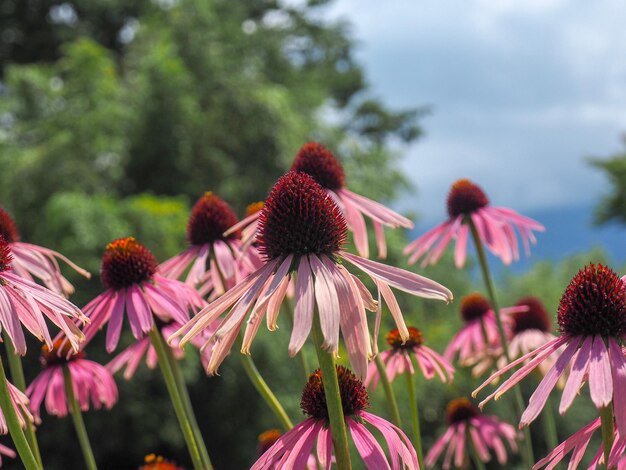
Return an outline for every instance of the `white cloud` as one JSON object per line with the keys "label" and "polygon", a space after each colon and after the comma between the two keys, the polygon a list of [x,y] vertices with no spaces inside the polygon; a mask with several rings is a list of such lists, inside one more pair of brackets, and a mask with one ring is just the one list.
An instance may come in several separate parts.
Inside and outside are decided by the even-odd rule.
{"label": "white cloud", "polygon": [[[344,16],[351,22],[360,45],[359,57],[364,65],[375,93],[397,108],[432,104],[435,114],[423,121],[427,136],[408,150],[403,167],[419,187],[418,208],[426,218],[440,217],[445,213],[444,202],[450,183],[458,177],[471,177],[486,188],[494,204],[510,205],[521,211],[588,204],[606,189],[606,179],[586,163],[587,156],[606,156],[621,149],[620,136],[626,128],[626,31],[623,25],[624,4],[619,0],[605,0],[581,3],[570,0],[469,0],[457,2],[386,0],[384,8],[375,0],[339,0],[329,12],[335,17]],[[415,202],[404,201],[402,205],[415,207]]]}

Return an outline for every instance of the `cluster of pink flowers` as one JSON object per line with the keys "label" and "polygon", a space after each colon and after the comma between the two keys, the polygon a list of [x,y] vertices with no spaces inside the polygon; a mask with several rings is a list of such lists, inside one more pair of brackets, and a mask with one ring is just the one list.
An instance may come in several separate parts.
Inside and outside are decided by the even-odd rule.
{"label": "cluster of pink flowers", "polygon": [[[471,237],[487,284],[488,297],[477,292],[462,297],[459,310],[463,325],[440,354],[425,342],[431,319],[416,327],[408,325],[395,292],[450,303],[454,296],[444,285],[416,273],[369,259],[368,220],[372,227],[379,259],[388,256],[384,228],[413,228],[411,221],[381,204],[348,190],[344,169],[330,150],[318,143],[307,143],[299,150],[289,171],[277,180],[264,202],[253,204],[241,222],[226,201],[208,191],[193,205],[186,232],[189,247],[160,265],[151,251],[132,236],[113,240],[104,249],[100,273],[104,291],[80,309],[66,299],[75,290],[59,270],[60,259],[88,278],[89,274],[55,251],[19,241],[17,227],[6,211],[0,208],[0,324],[9,355],[25,355],[27,350],[23,326],[42,342],[40,373],[24,391],[0,378],[0,433],[11,432],[23,462],[36,458],[31,444],[20,440],[20,427],[29,432],[42,421],[42,404],[48,414],[60,417],[115,405],[119,395],[113,374],[123,370],[125,379],[131,380],[142,363],[161,369],[195,468],[211,468],[177,362],[184,358],[183,346],[190,343],[198,349],[203,368],[213,376],[235,347],[248,356],[263,322],[270,332],[277,330],[280,311],[293,304],[288,356],[296,356],[309,341],[316,345],[321,368],[310,372],[299,403],[306,418],[292,428],[287,417],[284,432],[268,431],[259,437],[259,456],[251,469],[349,468],[348,436],[367,469],[434,467],[441,458],[443,468],[466,468],[471,458],[478,468],[494,457],[503,466],[522,444],[521,432],[498,417],[481,413],[483,406],[506,393],[534,371],[540,371],[540,382],[519,417],[521,428],[530,425],[542,411],[554,387],[563,388],[558,412],[565,414],[585,385],[600,416],[532,465],[553,468],[572,450],[570,469],[579,465],[595,431],[602,428],[604,445],[593,458],[592,467],[626,468],[626,396],[619,392],[626,387],[626,360],[622,346],[626,340],[626,280],[604,265],[588,264],[573,278],[562,297],[557,313],[559,336],[553,335],[551,318],[539,299],[526,296],[510,307],[498,308],[482,247],[508,264],[520,257],[520,241],[527,253],[542,225],[507,208],[492,207],[483,189],[466,179],[454,182],[447,199],[448,220],[409,243],[404,250],[410,265],[422,258],[422,266],[437,263],[452,240],[456,268],[464,266]],[[469,369],[474,377],[492,374],[472,395],[501,378],[497,388],[477,406],[468,398],[451,399],[446,410],[447,427],[423,458],[413,376],[447,385]],[[118,348],[126,322],[134,339],[104,366],[86,358],[94,337],[105,328],[105,350],[111,354]],[[407,376],[413,425],[413,440],[404,433],[394,391],[396,377]],[[371,404],[367,387],[379,394],[383,387],[393,415],[392,422],[366,411]],[[177,464],[150,453],[141,469],[180,470]],[[385,335],[388,349],[378,351],[383,308],[388,310],[396,327]],[[88,463],[90,450],[79,419],[75,419],[82,450]],[[60,330],[54,340],[48,331],[46,318]],[[351,369],[335,362],[344,349]],[[16,457],[15,451],[0,445],[0,455]],[[264,396],[272,393],[265,383]]]}

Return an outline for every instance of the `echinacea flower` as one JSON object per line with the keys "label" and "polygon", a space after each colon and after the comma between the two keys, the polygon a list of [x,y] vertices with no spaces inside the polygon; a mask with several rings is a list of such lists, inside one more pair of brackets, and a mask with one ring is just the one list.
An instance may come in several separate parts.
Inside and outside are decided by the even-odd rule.
{"label": "echinacea flower", "polygon": [[536,418],[543,408],[551,392],[570,364],[571,369],[561,397],[559,412],[563,415],[579,393],[584,382],[588,380],[591,399],[597,408],[601,409],[613,404],[616,425],[622,432],[626,432],[626,395],[621,391],[626,390],[626,361],[620,345],[626,338],[626,284],[614,271],[600,264],[591,263],[579,271],[565,290],[558,309],[558,321],[560,329],[560,336],[516,360],[494,374],[474,392],[474,396],[488,384],[518,365],[524,364],[481,403],[481,407],[492,398],[497,399],[554,354],[559,356],[530,398],[528,406],[521,417],[520,426],[526,426]]}
{"label": "echinacea flower", "polygon": [[2,460],[2,456],[6,456],[11,458],[15,458],[17,456],[16,452],[12,449],[4,445],[0,444],[0,466],[1,468],[3,463]]}
{"label": "echinacea flower", "polygon": [[182,282],[160,275],[156,259],[150,251],[132,237],[116,239],[107,245],[102,261],[101,279],[106,290],[90,302],[83,310],[92,322],[83,329],[88,342],[107,322],[106,349],[109,353],[115,349],[119,341],[125,312],[126,311],[133,336],[137,339],[141,339],[151,331],[155,324],[155,316],[164,323],[175,321],[183,325],[189,318],[189,312],[206,304],[192,287]]}
{"label": "echinacea flower", "polygon": [[[454,375],[454,368],[446,359],[430,348],[423,344],[424,340],[421,331],[414,327],[408,327],[409,339],[403,342],[397,329],[390,331],[386,336],[386,340],[392,348],[380,353],[381,359],[384,364],[389,381],[393,381],[395,377],[408,371],[412,374],[415,372],[410,355],[413,355],[424,377],[429,380],[438,375],[442,382],[446,383],[452,380]],[[367,386],[371,385],[374,390],[380,377],[377,367],[374,363],[370,363],[365,384]]]}
{"label": "echinacea flower", "polygon": [[61,273],[57,259],[63,261],[77,272],[87,278],[91,277],[90,273],[77,265],[61,254],[53,250],[33,244],[20,241],[20,234],[14,221],[7,211],[0,207],[0,235],[6,240],[13,255],[12,266],[15,273],[24,278],[32,281],[36,278],[40,279],[47,288],[66,297],[74,293],[74,287]]}
{"label": "echinacea flower", "polygon": [[[365,309],[376,310],[376,304],[369,292],[357,277],[351,274],[338,260],[347,261],[370,276],[390,309],[403,340],[407,340],[409,335],[399,307],[390,286],[421,297],[450,301],[453,297],[450,291],[434,281],[409,272],[350,254],[341,249],[346,237],[346,223],[341,212],[330,196],[306,173],[289,172],[278,180],[268,197],[260,216],[258,240],[259,249],[266,259],[265,265],[202,310],[175,335],[184,335],[181,341],[182,346],[230,309],[212,338],[215,342],[208,370],[212,375],[229,352],[250,310],[241,351],[247,354],[264,316],[270,330],[276,329],[278,313],[289,283],[295,278],[295,300],[294,321],[289,348],[290,355],[295,355],[306,341],[312,326],[314,312],[317,305],[323,338],[323,347],[328,351],[337,352],[341,328],[352,367],[361,378],[367,373],[367,361],[372,352]],[[378,322],[381,307],[378,303]]]}
{"label": "echinacea flower", "polygon": [[83,351],[74,354],[67,346],[67,342],[59,337],[51,349],[44,345],[41,352],[40,361],[42,365],[42,370],[28,387],[26,391],[36,422],[40,422],[40,408],[45,399],[46,412],[51,415],[59,417],[67,416],[70,405],[67,398],[63,373],[63,368],[67,367],[71,376],[74,394],[82,411],[88,411],[90,407],[90,401],[94,409],[99,409],[103,406],[108,410],[117,402],[118,392],[116,384],[111,373],[103,365],[87,359]]}
{"label": "echinacea flower", "polygon": [[[147,336],[136,341],[116,355],[106,366],[113,374],[125,368],[123,376],[126,380],[130,380],[134,375],[143,358],[149,369],[154,369],[158,363],[158,357],[150,338]],[[168,324],[160,326],[158,321],[157,326],[165,342],[176,331],[182,327],[182,324],[173,321]],[[211,328],[203,330],[203,334],[194,338],[191,343],[200,349],[205,343],[211,333]],[[170,346],[173,357],[178,360],[182,359],[186,353],[179,347],[179,342],[175,339]],[[210,348],[206,348],[200,351],[200,358],[203,366],[206,370],[211,353]]]}
{"label": "echinacea flower", "polygon": [[290,171],[303,172],[313,177],[318,184],[333,198],[343,213],[347,224],[353,234],[355,245],[360,256],[367,258],[369,254],[368,236],[364,219],[364,215],[372,220],[378,251],[378,258],[385,258],[387,253],[386,243],[384,233],[384,227],[396,228],[401,227],[411,229],[415,226],[412,221],[379,203],[351,191],[347,189],[344,170],[340,162],[330,150],[318,142],[308,142],[301,147],[292,164]]}
{"label": "echinacea flower", "polygon": [[[379,431],[386,442],[394,470],[399,468],[420,469],[416,453],[409,440],[401,429],[383,419],[365,411],[369,404],[369,396],[363,383],[348,369],[338,365],[337,372],[345,422],[357,450],[367,468],[374,469],[391,468],[384,451],[374,436],[366,427],[366,422]],[[302,394],[301,410],[310,417],[282,435],[252,466],[250,470],[266,470],[288,468],[294,470],[302,470],[306,468],[315,443],[317,440],[317,455],[321,468],[330,470],[332,461],[332,438],[321,373],[319,369],[310,375]]]}
{"label": "echinacea flower", "polygon": [[[232,231],[225,235],[226,231],[238,222],[237,216],[231,207],[222,199],[211,192],[206,192],[195,204],[190,215],[187,227],[187,239],[190,245],[186,250],[161,264],[160,270],[163,275],[178,280],[191,265],[184,281],[199,289],[202,296],[213,290],[216,297],[222,294],[233,286],[250,272],[246,268],[245,259],[249,250],[241,251],[241,230]],[[244,259],[240,260],[243,255]]]}
{"label": "echinacea flower", "polygon": [[161,456],[157,456],[156,454],[147,454],[144,459],[144,465],[140,466],[138,470],[185,470],[184,467],[180,467],[173,462],[168,460]]}
{"label": "echinacea flower", "polygon": [[[493,309],[489,301],[477,292],[464,297],[461,301],[460,314],[465,324],[454,336],[444,352],[444,356],[448,361],[452,362],[457,354],[459,363],[464,366],[469,366],[490,356],[493,351],[501,346],[501,340]],[[528,310],[529,308],[522,306],[500,308],[500,312],[505,319],[514,313]]]}
{"label": "echinacea flower", "polygon": [[458,398],[450,402],[447,407],[447,417],[448,427],[446,431],[435,443],[428,453],[425,462],[428,467],[432,467],[447,447],[443,463],[443,469],[448,470],[452,464],[457,468],[464,468],[468,461],[469,446],[473,446],[479,459],[483,462],[487,462],[491,460],[490,449],[494,452],[500,465],[505,465],[507,461],[507,452],[503,441],[506,441],[513,452],[517,452],[517,432],[512,425],[500,421],[496,416],[483,415],[467,398]]}
{"label": "echinacea flower", "polygon": [[[552,332],[552,321],[541,301],[537,298],[530,296],[519,300],[514,307],[526,307],[526,309],[515,311],[507,316],[505,327],[507,333],[508,355],[511,359],[516,359],[542,346],[556,337]],[[492,355],[486,356],[472,371],[473,376],[480,376],[492,367],[495,361],[499,368],[505,367],[507,363],[506,358],[502,353],[501,344]],[[538,366],[542,376],[546,374],[555,362],[555,357],[551,356]],[[565,376],[560,379],[561,389],[564,384]]]}
{"label": "echinacea flower", "polygon": [[475,227],[481,242],[506,265],[519,258],[519,250],[515,228],[518,231],[528,256],[531,244],[537,241],[532,231],[543,231],[544,227],[539,223],[508,208],[490,206],[488,198],[480,187],[466,179],[460,179],[453,184],[447,198],[447,208],[449,219],[426,233],[405,247],[404,254],[410,255],[408,263],[412,264],[426,254],[421,266],[436,263],[452,239],[456,239],[454,255],[456,268],[463,267],[467,253],[467,244],[470,233],[470,219]]}
{"label": "echinacea flower", "polygon": [[13,343],[17,354],[25,355],[27,350],[26,341],[20,323],[24,326],[41,341],[52,347],[52,340],[44,319],[46,317],[62,330],[75,351],[79,349],[79,342],[83,340],[84,335],[72,320],[84,323],[89,321],[79,308],[60,295],[12,272],[13,258],[9,245],[0,235],[0,328],[7,333]]}

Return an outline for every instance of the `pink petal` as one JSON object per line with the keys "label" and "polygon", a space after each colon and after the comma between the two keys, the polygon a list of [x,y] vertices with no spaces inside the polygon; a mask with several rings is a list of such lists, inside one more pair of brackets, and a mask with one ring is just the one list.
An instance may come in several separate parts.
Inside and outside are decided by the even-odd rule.
{"label": "pink petal", "polygon": [[607,407],[611,402],[613,397],[613,385],[611,373],[611,369],[608,352],[606,349],[602,336],[596,335],[593,342],[589,364],[589,387],[592,400],[597,408]]}

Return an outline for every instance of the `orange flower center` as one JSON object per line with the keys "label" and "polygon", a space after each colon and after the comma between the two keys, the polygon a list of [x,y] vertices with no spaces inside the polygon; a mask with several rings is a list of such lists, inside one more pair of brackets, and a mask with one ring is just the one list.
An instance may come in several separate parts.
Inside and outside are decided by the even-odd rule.
{"label": "orange flower center", "polygon": [[153,254],[144,246],[136,241],[134,237],[127,237],[115,240],[107,245],[105,253],[102,258],[101,273],[101,278],[103,283],[106,288],[112,288],[117,290],[128,287],[134,284],[151,280],[158,268],[158,264]]}
{"label": "orange flower center", "polygon": [[390,331],[386,336],[386,340],[391,347],[395,350],[407,349],[411,349],[422,344],[423,344],[423,336],[420,330],[414,327],[408,327],[409,339],[403,344],[399,331],[397,328]]}

